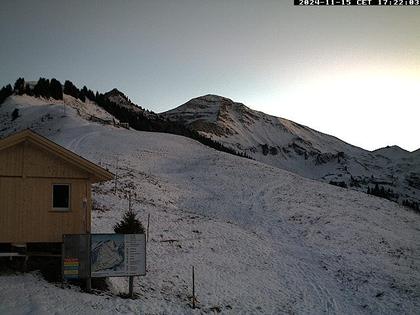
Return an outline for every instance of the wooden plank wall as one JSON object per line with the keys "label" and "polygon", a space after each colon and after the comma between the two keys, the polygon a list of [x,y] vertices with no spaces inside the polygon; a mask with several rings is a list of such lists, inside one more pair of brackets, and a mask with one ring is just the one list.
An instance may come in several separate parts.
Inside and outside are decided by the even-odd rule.
{"label": "wooden plank wall", "polygon": [[[91,186],[88,174],[52,153],[31,143],[22,143],[0,151],[0,242],[7,243],[54,242],[62,242],[62,234],[85,233],[90,230],[91,202]],[[71,190],[70,211],[53,211],[52,206],[52,184],[70,184]],[[84,198],[88,201],[86,210],[83,202]]]}

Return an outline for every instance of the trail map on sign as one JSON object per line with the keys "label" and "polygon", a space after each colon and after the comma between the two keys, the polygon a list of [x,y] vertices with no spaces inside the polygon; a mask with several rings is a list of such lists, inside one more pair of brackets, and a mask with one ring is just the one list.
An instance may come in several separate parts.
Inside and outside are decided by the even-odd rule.
{"label": "trail map on sign", "polygon": [[146,258],[145,235],[141,234],[91,234],[91,277],[98,277],[140,275],[146,275]]}
{"label": "trail map on sign", "polygon": [[91,270],[92,274],[104,273],[104,274],[124,272],[125,270],[125,256],[124,235],[116,234],[114,235],[92,235],[91,266]]}

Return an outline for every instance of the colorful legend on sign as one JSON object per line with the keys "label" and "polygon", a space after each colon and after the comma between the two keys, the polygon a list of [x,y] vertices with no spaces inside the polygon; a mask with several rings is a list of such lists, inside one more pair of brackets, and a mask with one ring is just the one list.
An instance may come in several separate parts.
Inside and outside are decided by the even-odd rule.
{"label": "colorful legend on sign", "polygon": [[79,279],[79,270],[80,266],[79,259],[75,258],[64,258],[63,267],[64,278],[67,279]]}

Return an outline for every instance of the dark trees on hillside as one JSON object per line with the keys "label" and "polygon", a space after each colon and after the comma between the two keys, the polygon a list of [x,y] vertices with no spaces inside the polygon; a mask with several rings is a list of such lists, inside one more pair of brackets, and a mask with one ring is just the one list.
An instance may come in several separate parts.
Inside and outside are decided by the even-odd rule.
{"label": "dark trees on hillside", "polygon": [[79,90],[71,81],[67,80],[66,80],[64,84],[64,94],[70,95],[71,96],[75,98],[79,98],[80,91]]}
{"label": "dark trees on hillside", "polygon": [[20,78],[16,80],[14,86],[14,90],[16,94],[21,95],[26,94],[32,96],[48,98],[52,97],[53,98],[59,100],[63,99],[63,91],[61,83],[57,80],[53,78],[51,81],[45,78],[39,78],[33,89],[31,89],[30,85],[25,82],[24,78]]}
{"label": "dark trees on hillside", "polygon": [[87,98],[92,101],[95,101],[95,95],[93,91],[89,89],[85,86],[83,86],[83,87],[80,91],[78,98],[84,102],[86,101],[86,97]]}
{"label": "dark trees on hillside", "polygon": [[25,84],[25,89],[24,94],[31,96],[33,95],[33,91],[30,86],[29,84]]}
{"label": "dark trees on hillside", "polygon": [[[54,79],[49,80],[44,78],[40,78],[32,90],[29,85],[25,84],[24,79],[20,77],[15,84],[17,91],[38,97],[43,97],[47,98],[52,97],[56,99],[63,99],[63,94],[69,95],[84,101],[88,99],[95,102],[109,113],[121,121],[129,124],[129,126],[137,130],[169,133],[188,137],[200,142],[205,145],[220,151],[247,158],[253,159],[245,153],[239,152],[220,143],[204,136],[184,125],[167,119],[150,111],[145,110],[140,107],[136,111],[136,105],[132,108],[120,105],[111,101],[103,94],[96,92],[96,94],[85,86],[80,91],[71,81],[66,80],[63,88],[58,80]],[[0,104],[10,95],[13,93],[12,87],[9,85],[0,89]],[[272,154],[276,154],[278,149],[268,150]]]}
{"label": "dark trees on hillside", "polygon": [[86,97],[90,100],[93,101],[95,101],[95,95],[93,91],[89,89],[85,86],[84,85],[80,92],[80,96],[83,98],[78,97],[82,100],[85,101]]}
{"label": "dark trees on hillside", "polygon": [[147,112],[150,114],[145,114],[146,111],[136,111],[127,107],[121,106],[107,99],[105,95],[100,93],[96,93],[95,100],[97,104],[122,122],[126,122],[133,128],[137,130],[169,133],[183,136],[191,138],[205,145],[220,151],[247,158],[252,159],[251,157],[246,154],[225,146],[218,142],[206,137],[191,129],[179,123],[170,121],[162,117],[151,112]]}
{"label": "dark trees on hillside", "polygon": [[375,184],[374,188],[370,188],[369,185],[367,189],[367,194],[370,194],[379,197],[387,199],[393,201],[397,201],[399,197],[399,195],[389,188],[387,190],[383,187],[385,186],[380,186],[377,184]]}
{"label": "dark trees on hillside", "polygon": [[329,184],[340,187],[344,188],[348,188],[347,184],[345,183],[347,182],[341,181],[332,181],[332,179],[329,183]]}
{"label": "dark trees on hillside", "polygon": [[[349,185],[351,186],[349,187],[356,187],[360,188],[362,187],[360,183],[361,183],[361,180],[357,179],[356,179],[352,176],[351,176]],[[370,190],[370,189],[368,186],[368,195]]]}
{"label": "dark trees on hillside", "polygon": [[33,94],[37,97],[42,97],[47,98],[51,97],[50,88],[50,82],[49,80],[44,78],[40,78],[35,86],[34,85]]}
{"label": "dark trees on hillside", "polygon": [[64,84],[64,94],[70,95],[75,98],[77,98],[84,102],[86,101],[86,96],[90,101],[95,101],[96,99],[94,92],[85,86],[80,90],[70,81],[66,80]]}
{"label": "dark trees on hillside", "polygon": [[14,87],[14,91],[19,95],[23,95],[25,91],[25,82],[24,78],[18,78],[15,82]]}
{"label": "dark trees on hillside", "polygon": [[50,93],[51,97],[58,100],[62,100],[63,98],[63,90],[62,86],[60,82],[54,78],[52,78],[50,84]]}
{"label": "dark trees on hillside", "polygon": [[418,212],[420,212],[420,204],[417,202],[408,200],[404,200],[402,204],[403,204],[403,206],[410,208]]}
{"label": "dark trees on hillside", "polygon": [[263,144],[262,146],[261,144],[262,150],[263,155],[267,155],[269,153],[269,149],[268,144]]}
{"label": "dark trees on hillside", "polygon": [[5,100],[8,97],[13,94],[13,90],[11,85],[9,84],[5,86],[0,90],[0,104],[2,104]]}
{"label": "dark trees on hillside", "polygon": [[[86,89],[85,90],[82,88],[79,93],[78,98],[79,99],[84,102],[85,102],[86,98],[85,91],[86,93]],[[86,88],[85,86],[83,87]]]}
{"label": "dark trees on hillside", "polygon": [[262,150],[263,155],[265,156],[269,154],[272,155],[277,155],[279,151],[277,147],[274,147],[267,144],[260,144],[260,146]]}

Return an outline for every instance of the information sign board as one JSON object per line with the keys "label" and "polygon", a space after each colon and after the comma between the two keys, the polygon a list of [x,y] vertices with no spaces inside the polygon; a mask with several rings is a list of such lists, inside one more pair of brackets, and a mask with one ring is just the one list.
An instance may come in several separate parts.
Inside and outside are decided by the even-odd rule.
{"label": "information sign board", "polygon": [[109,277],[146,275],[146,243],[144,234],[91,234],[91,250],[90,254],[91,258],[91,277]]}

